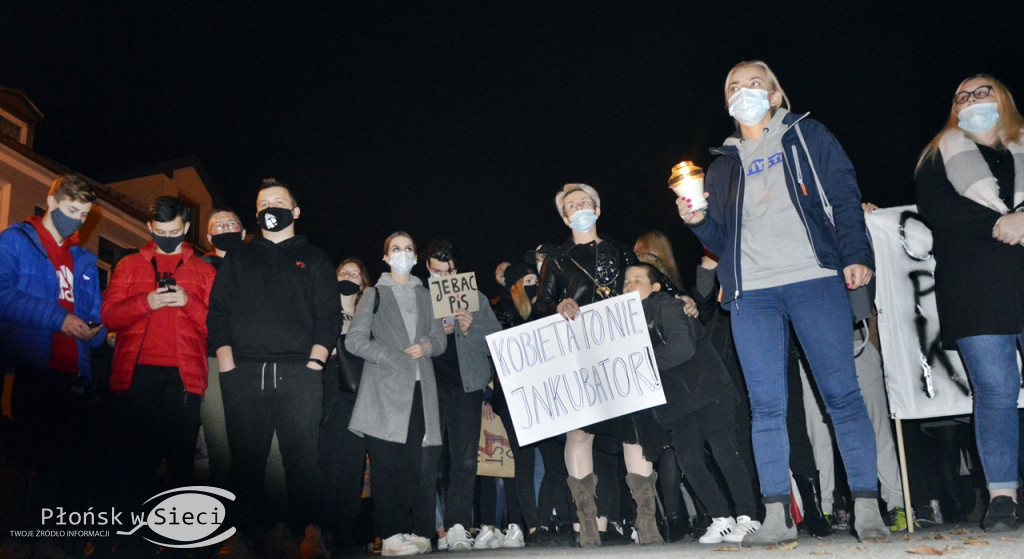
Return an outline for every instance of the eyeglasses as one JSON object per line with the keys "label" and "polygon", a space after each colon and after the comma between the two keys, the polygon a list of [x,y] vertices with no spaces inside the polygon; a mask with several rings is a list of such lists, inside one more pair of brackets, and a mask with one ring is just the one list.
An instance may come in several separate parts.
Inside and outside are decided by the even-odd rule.
{"label": "eyeglasses", "polygon": [[593,200],[589,198],[584,198],[582,200],[565,204],[565,212],[567,216],[579,210],[588,209],[595,209],[595,205]]}
{"label": "eyeglasses", "polygon": [[230,221],[221,221],[217,222],[210,227],[211,231],[215,233],[235,232],[239,232],[242,230],[241,223],[237,221],[232,220]]}
{"label": "eyeglasses", "polygon": [[987,98],[992,93],[993,86],[989,85],[983,85],[972,91],[966,91],[958,92],[954,97],[954,102],[957,104],[964,104],[968,102],[972,96],[976,99],[979,100]]}

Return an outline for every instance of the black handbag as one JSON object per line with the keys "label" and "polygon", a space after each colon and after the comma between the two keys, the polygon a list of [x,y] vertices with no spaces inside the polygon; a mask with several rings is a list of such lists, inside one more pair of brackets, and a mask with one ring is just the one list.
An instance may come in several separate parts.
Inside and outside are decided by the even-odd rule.
{"label": "black handbag", "polygon": [[[348,351],[345,347],[346,334],[340,334],[336,342],[336,359],[338,371],[338,386],[339,390],[350,393],[357,393],[362,374],[364,364],[364,360]],[[375,295],[375,299],[373,307],[373,315],[375,318],[380,302],[380,295],[379,291]]]}

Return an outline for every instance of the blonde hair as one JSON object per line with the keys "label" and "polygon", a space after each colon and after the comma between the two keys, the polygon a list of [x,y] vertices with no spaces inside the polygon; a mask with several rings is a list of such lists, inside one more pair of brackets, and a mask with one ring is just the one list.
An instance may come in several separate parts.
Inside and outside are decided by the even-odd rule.
{"label": "blonde hair", "polygon": [[[771,88],[769,94],[776,91],[780,93],[782,100],[781,105],[790,111],[790,103],[788,97],[775,74],[765,62],[758,60],[742,61],[731,68],[726,78],[724,88],[725,97],[727,105],[730,97],[729,89],[729,85],[733,80],[734,73],[740,69],[751,66],[757,67],[764,72]],[[773,116],[778,108],[773,106],[769,109]]]}
{"label": "blonde hair", "polygon": [[[1020,141],[1022,128],[1024,128],[1024,120],[1017,108],[1011,94],[1006,86],[991,75],[981,73],[963,80],[955,90],[959,91],[968,81],[975,79],[985,79],[991,83],[998,105],[999,120],[997,124],[998,134],[1003,143],[1016,143]],[[935,157],[939,152],[939,144],[943,136],[951,130],[959,128],[959,120],[955,101],[951,101],[950,115],[945,125],[942,129],[929,143],[921,154],[915,169],[915,173],[921,169],[925,162]]]}
{"label": "blonde hair", "polygon": [[567,195],[577,191],[583,191],[592,199],[596,208],[600,208],[600,197],[595,189],[587,184],[579,183],[569,183],[564,185],[561,191],[556,194],[555,201],[556,206],[560,215],[565,217],[564,199]]}
{"label": "blonde hair", "polygon": [[516,283],[509,287],[509,291],[514,305],[518,313],[523,320],[528,320],[532,312],[532,304],[530,298],[525,291],[524,277],[519,279]]}
{"label": "blonde hair", "polygon": [[667,236],[662,231],[651,231],[639,237],[634,247],[634,251],[640,261],[655,267],[671,281],[679,289],[683,288],[682,282],[671,244]]}

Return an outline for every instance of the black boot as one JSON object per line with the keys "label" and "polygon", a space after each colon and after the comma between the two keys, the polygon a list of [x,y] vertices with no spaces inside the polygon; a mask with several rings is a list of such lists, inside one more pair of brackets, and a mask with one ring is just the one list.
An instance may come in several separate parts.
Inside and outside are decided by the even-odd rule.
{"label": "black boot", "polygon": [[803,521],[798,525],[798,529],[816,537],[824,537],[833,535],[832,527],[821,510],[821,495],[819,479],[817,475],[811,476],[794,474],[793,477],[795,481],[803,502]]}

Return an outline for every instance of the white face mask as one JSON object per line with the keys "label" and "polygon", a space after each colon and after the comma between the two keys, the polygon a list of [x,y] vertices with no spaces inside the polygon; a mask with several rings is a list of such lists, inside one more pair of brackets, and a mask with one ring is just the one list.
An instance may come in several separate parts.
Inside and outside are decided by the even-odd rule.
{"label": "white face mask", "polygon": [[409,252],[402,251],[397,253],[391,253],[389,262],[392,272],[399,275],[408,275],[417,261],[414,255]]}
{"label": "white face mask", "polygon": [[987,131],[997,124],[999,120],[998,103],[977,103],[961,110],[958,114],[958,126],[963,130],[970,133],[981,133]]}
{"label": "white face mask", "polygon": [[728,100],[729,110],[729,114],[744,126],[751,126],[755,125],[761,121],[771,108],[767,91],[760,89],[741,88]]}

